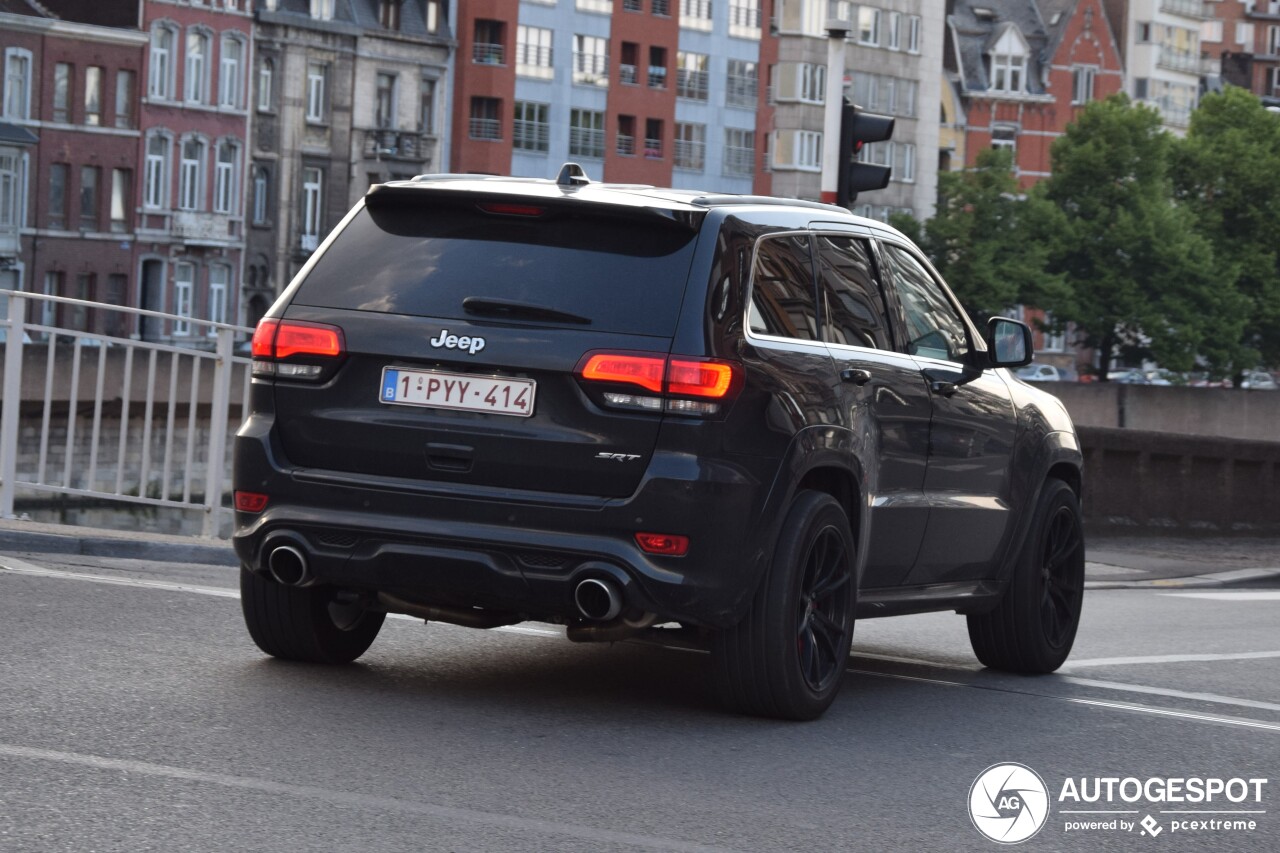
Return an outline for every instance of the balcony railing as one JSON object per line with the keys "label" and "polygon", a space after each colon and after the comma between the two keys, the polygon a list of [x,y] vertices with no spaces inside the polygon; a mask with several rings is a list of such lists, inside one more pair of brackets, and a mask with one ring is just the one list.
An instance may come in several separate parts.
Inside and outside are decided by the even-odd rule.
{"label": "balcony railing", "polygon": [[661,139],[649,138],[644,139],[644,156],[648,159],[661,159],[663,155],[663,147]]}
{"label": "balcony railing", "polygon": [[635,12],[643,12],[643,7],[642,0],[623,0],[623,7],[624,11]]}
{"label": "balcony railing", "polygon": [[1206,9],[1206,4],[1200,0],[1160,0],[1159,7],[1161,11],[1171,14],[1200,19],[1206,19],[1212,17],[1212,13]]}
{"label": "balcony railing", "polygon": [[670,17],[670,0],[652,0],[651,5],[651,10],[653,15],[661,17]]}
{"label": "balcony railing", "polygon": [[619,77],[620,83],[630,85],[638,85],[639,81],[637,67],[632,64],[620,64],[619,69]]}
{"label": "balcony railing", "polygon": [[227,244],[235,238],[233,221],[229,215],[198,211],[178,211],[173,214],[170,227],[172,235],[181,239],[188,244],[212,244],[216,245]]}
{"label": "balcony railing", "polygon": [[427,159],[428,149],[427,140],[419,132],[372,129],[367,129],[363,131],[363,155],[365,159],[392,159],[414,161],[421,161]]}
{"label": "balcony railing", "polygon": [[473,46],[473,63],[482,64],[501,65],[505,64],[505,46],[501,44],[476,42]]}
{"label": "balcony railing", "polygon": [[649,66],[647,76],[647,80],[649,88],[661,89],[665,89],[667,84],[667,69],[663,66]]}
{"label": "balcony railing", "polygon": [[725,148],[723,166],[723,171],[726,176],[737,177],[748,177],[752,175],[754,170],[754,149],[735,146],[730,146]]}
{"label": "balcony railing", "polygon": [[582,128],[570,128],[570,155],[597,158],[603,158],[605,149],[604,131]]}
{"label": "balcony railing", "polygon": [[685,140],[676,140],[673,149],[674,167],[684,169],[702,171],[705,167],[705,143]]}
{"label": "balcony railing", "polygon": [[729,75],[726,79],[726,104],[730,106],[737,106],[755,108],[757,104],[758,94],[758,78],[736,75]]}
{"label": "balcony railing", "polygon": [[1158,53],[1157,66],[1173,71],[1197,75],[1201,73],[1201,57],[1197,54],[1173,49],[1166,46],[1161,46]]}
{"label": "balcony railing", "polygon": [[521,120],[516,120],[513,125],[513,148],[517,150],[540,151],[544,152],[549,150],[549,126],[544,123]]}
{"label": "balcony railing", "polygon": [[616,154],[623,156],[635,156],[635,137],[631,135],[626,135],[619,133],[616,138]]}
{"label": "balcony railing", "polygon": [[471,139],[492,140],[501,140],[501,124],[500,119],[490,118],[478,118],[474,117],[470,119],[469,134]]}
{"label": "balcony railing", "polygon": [[704,71],[691,71],[683,69],[677,69],[677,97],[704,101],[708,99],[708,74]]}

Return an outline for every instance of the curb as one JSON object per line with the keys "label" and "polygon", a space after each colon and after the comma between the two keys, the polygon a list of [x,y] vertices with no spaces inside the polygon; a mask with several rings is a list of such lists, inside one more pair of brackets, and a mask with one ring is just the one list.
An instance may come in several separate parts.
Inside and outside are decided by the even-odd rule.
{"label": "curb", "polygon": [[1173,578],[1125,581],[1085,581],[1085,590],[1114,589],[1170,589],[1245,586],[1280,580],[1280,568],[1251,568],[1230,571]]}
{"label": "curb", "polygon": [[220,544],[196,542],[158,541],[142,537],[134,538],[98,537],[0,529],[0,552],[57,553],[114,558],[230,566],[238,568],[239,562],[229,542]]}

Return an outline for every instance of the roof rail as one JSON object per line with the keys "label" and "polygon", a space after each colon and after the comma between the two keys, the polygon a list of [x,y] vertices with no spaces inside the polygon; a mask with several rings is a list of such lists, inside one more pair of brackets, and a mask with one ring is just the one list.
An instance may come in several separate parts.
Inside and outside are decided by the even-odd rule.
{"label": "roof rail", "polygon": [[807,200],[755,195],[717,194],[709,194],[692,199],[691,203],[710,206],[732,205],[737,204],[793,206],[802,207],[832,212],[851,213],[845,208],[835,205]]}

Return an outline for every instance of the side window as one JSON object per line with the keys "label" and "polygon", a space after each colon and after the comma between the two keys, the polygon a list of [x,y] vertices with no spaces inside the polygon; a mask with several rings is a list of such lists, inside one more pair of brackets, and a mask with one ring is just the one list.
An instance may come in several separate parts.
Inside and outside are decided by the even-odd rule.
{"label": "side window", "polygon": [[811,340],[819,340],[817,313],[807,237],[800,235],[764,239],[758,244],[753,271],[752,299],[749,311],[750,330],[757,334]]}
{"label": "side window", "polygon": [[971,348],[965,324],[938,284],[924,266],[910,253],[895,245],[882,243],[883,254],[892,277],[895,290],[903,307],[907,333],[907,341],[902,349],[909,354],[950,361],[965,361]]}
{"label": "side window", "polygon": [[826,339],[830,343],[887,350],[892,349],[883,296],[877,284],[869,248],[866,240],[844,235],[820,234],[815,236],[818,262],[820,288],[826,322]]}

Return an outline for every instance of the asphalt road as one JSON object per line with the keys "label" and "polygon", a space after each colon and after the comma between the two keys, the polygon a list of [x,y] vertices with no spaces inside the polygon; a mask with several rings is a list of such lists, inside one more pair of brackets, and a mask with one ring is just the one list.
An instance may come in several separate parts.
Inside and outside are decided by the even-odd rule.
{"label": "asphalt road", "polygon": [[[1025,850],[1278,850],[1280,838],[1280,591],[1091,590],[1077,650],[1061,675],[1028,679],[983,671],[970,655],[962,618],[941,614],[860,622],[843,693],[822,721],[790,724],[724,715],[710,699],[705,654],[655,645],[574,646],[548,625],[483,632],[394,617],[365,658],[350,667],[326,668],[277,662],[259,654],[242,627],[232,569],[58,555],[0,555],[0,635],[5,659],[0,712],[0,851],[702,851],[997,850],[969,817],[970,786],[992,764],[1017,761],[1036,771],[1048,787],[1049,817]],[[1267,779],[1247,801],[1085,803],[1059,799],[1065,784],[1097,777]],[[1066,831],[1067,822],[1139,821],[1149,815],[1159,836],[1108,828]],[[1253,820],[1253,830],[1177,829],[1174,821]]]}

